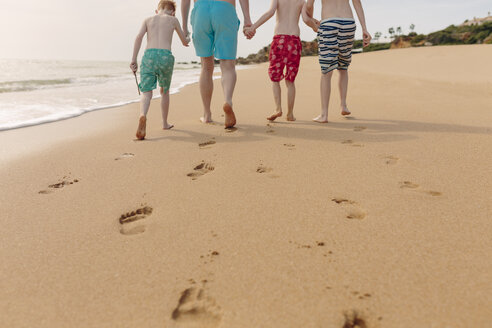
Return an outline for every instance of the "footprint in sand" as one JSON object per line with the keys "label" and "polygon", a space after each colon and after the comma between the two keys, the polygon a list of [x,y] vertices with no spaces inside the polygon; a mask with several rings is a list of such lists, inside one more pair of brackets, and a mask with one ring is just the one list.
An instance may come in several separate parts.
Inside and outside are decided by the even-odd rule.
{"label": "footprint in sand", "polygon": [[400,182],[400,188],[405,189],[416,189],[420,187],[418,184],[413,183],[409,181],[402,181],[404,182]]}
{"label": "footprint in sand", "polygon": [[188,173],[187,176],[192,178],[192,180],[196,180],[197,178],[206,174],[214,170],[214,166],[211,164],[206,162],[202,162],[194,168],[194,172]]}
{"label": "footprint in sand", "polygon": [[367,127],[361,126],[355,126],[353,129],[353,131],[358,132],[363,131],[367,129]]}
{"label": "footprint in sand", "polygon": [[49,185],[47,190],[42,190],[37,193],[42,194],[48,194],[54,191],[54,189],[60,189],[66,187],[64,186],[72,185],[79,182],[79,179],[75,179],[71,181],[70,180],[66,180],[68,176],[64,176],[61,180],[62,181],[55,184]]}
{"label": "footprint in sand", "polygon": [[331,200],[337,204],[347,206],[347,211],[346,218],[349,219],[354,219],[361,220],[365,218],[367,214],[366,213],[366,212],[359,208],[358,204],[354,201],[343,198],[334,198]]}
{"label": "footprint in sand", "polygon": [[400,188],[403,189],[407,189],[414,190],[418,192],[424,193],[431,196],[442,196],[442,193],[437,191],[419,190],[421,186],[410,181],[402,181],[404,182],[400,182]]}
{"label": "footprint in sand", "polygon": [[146,206],[135,210],[121,215],[119,219],[120,227],[120,233],[124,235],[134,235],[139,234],[145,232],[145,225],[141,224],[139,221],[144,219],[148,216],[152,214],[154,208],[148,207],[150,206]]}
{"label": "footprint in sand", "polygon": [[123,154],[119,156],[116,159],[115,157],[116,162],[118,160],[122,160],[131,158],[135,156],[133,153],[123,153]]}
{"label": "footprint in sand", "polygon": [[272,126],[271,124],[267,124],[267,128],[266,133],[275,133],[275,131]]}
{"label": "footprint in sand", "polygon": [[289,144],[284,144],[284,146],[288,148],[290,150],[295,150],[295,145],[293,144],[287,143]]}
{"label": "footprint in sand", "polygon": [[349,145],[353,147],[363,147],[363,145],[362,144],[354,143],[354,141],[352,140],[345,140],[340,143],[344,144]]}
{"label": "footprint in sand", "polygon": [[207,295],[207,293],[203,288],[195,287],[190,287],[182,292],[182,293],[177,306],[172,313],[171,318],[177,323],[179,327],[197,327],[212,328],[219,327],[222,317],[222,310],[216,303],[215,299]]}
{"label": "footprint in sand", "polygon": [[397,163],[399,160],[399,158],[394,156],[387,156],[383,158],[386,164],[389,165],[393,165],[397,164]]}
{"label": "footprint in sand", "polygon": [[332,201],[338,204],[345,204],[343,203],[350,204],[356,204],[355,202],[344,198],[333,198]]}
{"label": "footprint in sand", "polygon": [[216,142],[213,137],[212,139],[212,140],[209,140],[205,142],[199,143],[199,145],[198,145],[200,149],[204,149],[211,148],[207,146],[210,146],[216,144]]}
{"label": "footprint in sand", "polygon": [[345,318],[345,320],[344,324],[341,328],[366,328],[368,327],[365,321],[361,315],[356,311],[352,311],[344,314]]}
{"label": "footprint in sand", "polygon": [[266,167],[262,165],[261,165],[257,168],[256,172],[261,174],[264,173],[268,173],[272,171],[273,171],[273,169],[268,167]]}

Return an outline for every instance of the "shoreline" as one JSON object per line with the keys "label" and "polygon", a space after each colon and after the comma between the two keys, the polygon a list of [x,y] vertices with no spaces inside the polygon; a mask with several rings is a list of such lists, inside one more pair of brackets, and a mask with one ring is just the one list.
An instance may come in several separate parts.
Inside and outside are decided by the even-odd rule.
{"label": "shoreline", "polygon": [[[9,124],[10,125],[0,126],[0,132],[24,128],[75,118],[91,112],[114,108],[140,102],[140,97],[138,97],[131,100],[118,100],[111,104],[100,105],[88,107],[81,107],[76,109],[72,109],[67,112],[65,108],[60,115],[53,113],[40,117]],[[170,94],[173,95],[178,94],[184,87],[198,83],[199,77],[199,70],[195,69],[189,69],[187,70],[176,70],[175,74],[182,72],[188,73],[192,71],[196,73],[196,76],[190,77],[189,80],[181,82],[170,89]],[[158,88],[154,92],[153,99],[160,99]],[[238,71],[251,68],[240,64],[237,68]],[[213,78],[214,80],[221,77],[216,71]],[[71,87],[79,88],[84,87],[79,85]],[[135,82],[133,81],[128,81],[128,84]],[[50,91],[55,93],[55,88]]]}

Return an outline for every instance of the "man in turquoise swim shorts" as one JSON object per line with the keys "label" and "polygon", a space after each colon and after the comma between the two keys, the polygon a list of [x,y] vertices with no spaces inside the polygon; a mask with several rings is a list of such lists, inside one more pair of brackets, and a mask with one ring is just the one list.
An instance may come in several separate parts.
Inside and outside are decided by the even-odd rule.
{"label": "man in turquoise swim shorts", "polygon": [[[225,101],[223,108],[225,115],[225,128],[232,128],[236,123],[232,100],[237,77],[235,68],[237,51],[238,33],[240,22],[235,10],[236,0],[195,0],[194,7],[191,16],[191,24],[193,28],[193,42],[197,56],[201,57],[202,69],[200,79],[200,89],[205,113],[201,119],[203,123],[212,123],[211,102],[213,91],[214,58],[219,59],[222,76],[222,84]],[[190,0],[183,0],[181,5],[183,30],[188,36],[188,20],[190,8]],[[244,16],[244,27],[251,26],[249,7],[249,0],[239,0]],[[255,35],[251,34],[245,35],[250,39]]]}

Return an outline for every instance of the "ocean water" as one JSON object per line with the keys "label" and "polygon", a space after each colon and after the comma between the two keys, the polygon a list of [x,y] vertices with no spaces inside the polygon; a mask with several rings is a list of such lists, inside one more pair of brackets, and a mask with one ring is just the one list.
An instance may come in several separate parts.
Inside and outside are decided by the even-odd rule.
{"label": "ocean water", "polygon": [[[0,131],[51,122],[81,115],[87,112],[126,104],[140,100],[134,77],[127,62],[64,61],[0,59]],[[177,93],[184,86],[197,82],[199,78],[200,68],[199,64],[176,64],[170,92]],[[156,89],[153,96],[160,96]]]}

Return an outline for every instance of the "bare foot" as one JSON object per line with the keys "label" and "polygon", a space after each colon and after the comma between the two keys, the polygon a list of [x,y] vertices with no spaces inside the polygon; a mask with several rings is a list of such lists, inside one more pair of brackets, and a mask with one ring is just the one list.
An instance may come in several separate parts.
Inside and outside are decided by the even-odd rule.
{"label": "bare foot", "polygon": [[227,103],[225,103],[223,107],[223,108],[225,115],[225,128],[231,128],[235,126],[236,124],[236,118],[232,108],[232,106]]}
{"label": "bare foot", "polygon": [[342,108],[341,115],[343,116],[347,116],[351,114],[351,113],[346,106],[343,106]]}
{"label": "bare foot", "polygon": [[165,130],[169,130],[173,128],[175,126],[171,124],[167,124],[165,125],[164,125],[163,129]]}
{"label": "bare foot", "polygon": [[207,117],[203,116],[205,117],[200,117],[200,121],[205,124],[212,123],[213,123],[213,119],[212,121],[211,117]]}
{"label": "bare foot", "polygon": [[328,123],[327,117],[326,117],[322,115],[319,116],[313,119],[314,122],[321,123]]}
{"label": "bare foot", "polygon": [[296,121],[296,119],[291,113],[289,116],[289,113],[286,117],[286,120],[292,122]]}
{"label": "bare foot", "polygon": [[275,121],[277,118],[281,117],[283,113],[282,112],[281,110],[280,112],[276,112],[276,113],[268,117],[267,116],[267,120],[271,121]]}
{"label": "bare foot", "polygon": [[138,128],[136,134],[136,138],[139,140],[144,140],[146,135],[146,118],[145,116],[141,116],[139,120],[139,123]]}

